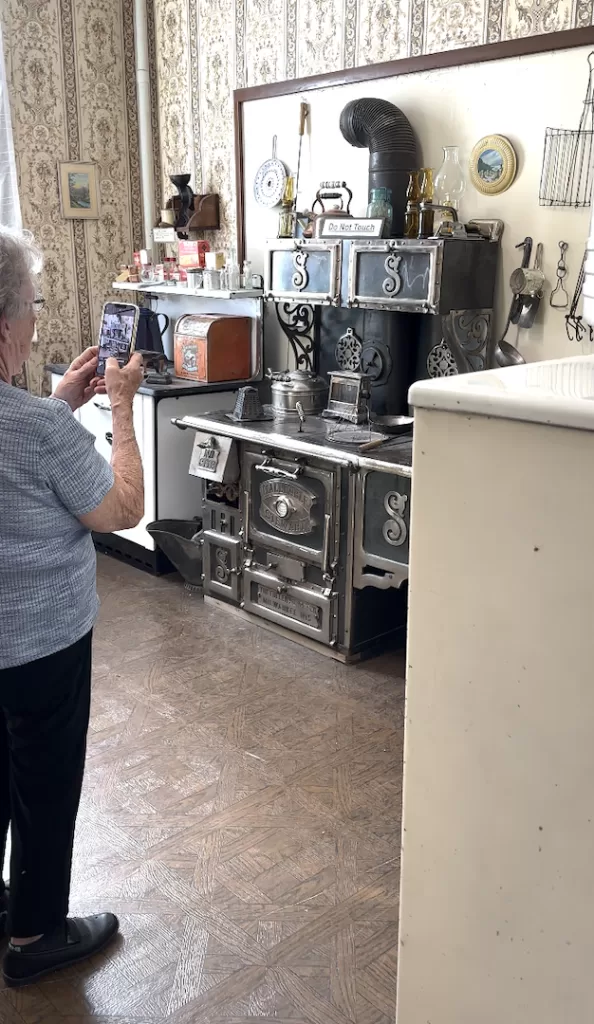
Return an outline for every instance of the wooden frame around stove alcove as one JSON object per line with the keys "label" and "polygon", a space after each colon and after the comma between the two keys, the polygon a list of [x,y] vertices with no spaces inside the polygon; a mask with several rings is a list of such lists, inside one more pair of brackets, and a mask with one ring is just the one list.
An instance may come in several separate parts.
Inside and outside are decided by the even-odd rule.
{"label": "wooden frame around stove alcove", "polygon": [[491,61],[594,45],[594,25],[579,28],[497,42],[478,46],[416,56],[307,77],[234,90],[234,126],[236,189],[237,252],[240,265],[245,257],[244,140],[243,106],[246,102],[403,75]]}

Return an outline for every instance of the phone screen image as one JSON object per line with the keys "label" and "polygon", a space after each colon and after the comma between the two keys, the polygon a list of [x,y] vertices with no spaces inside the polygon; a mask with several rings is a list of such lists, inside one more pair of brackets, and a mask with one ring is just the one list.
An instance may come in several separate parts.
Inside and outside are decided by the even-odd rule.
{"label": "phone screen image", "polygon": [[134,346],[139,313],[138,307],[133,304],[106,303],[103,310],[99,339],[99,352],[97,374],[102,377],[105,373],[105,365],[108,358],[113,357],[117,359],[120,366],[126,365]]}

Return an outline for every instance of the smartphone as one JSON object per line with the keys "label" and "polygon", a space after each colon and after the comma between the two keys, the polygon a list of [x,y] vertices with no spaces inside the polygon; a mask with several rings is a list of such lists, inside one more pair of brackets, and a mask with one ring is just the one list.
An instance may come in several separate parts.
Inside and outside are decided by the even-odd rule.
{"label": "smartphone", "polygon": [[109,302],[104,305],[102,315],[99,337],[99,349],[97,375],[104,376],[107,358],[113,357],[117,359],[120,366],[125,365],[129,360],[135,346],[139,315],[139,307],[133,304]]}

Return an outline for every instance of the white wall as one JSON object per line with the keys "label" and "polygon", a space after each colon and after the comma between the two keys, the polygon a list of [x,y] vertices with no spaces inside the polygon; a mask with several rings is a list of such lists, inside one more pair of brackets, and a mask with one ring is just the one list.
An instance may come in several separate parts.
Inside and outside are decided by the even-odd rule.
{"label": "white wall", "polygon": [[502,271],[498,285],[496,329],[502,331],[511,297],[508,277],[521,260],[514,247],[528,234],[544,244],[544,269],[548,283],[534,328],[526,332],[511,328],[507,339],[518,346],[528,361],[555,358],[592,350],[566,339],[564,313],[549,308],[548,299],[559,254],[558,243],[561,238],[570,244],[566,258],[569,270],[566,286],[571,300],[588,233],[589,210],[540,208],[538,196],[545,128],[578,126],[588,77],[587,47],[416,74],[289,96],[252,101],[244,105],[246,230],[247,254],[257,271],[262,273],[264,240],[276,236],[278,212],[262,210],[253,199],[253,181],[258,166],[271,155],[272,135],[278,135],[278,155],[294,173],[297,163],[299,101],[304,98],[310,105],[309,133],[303,141],[299,206],[309,208],[321,179],[345,179],[354,193],[352,213],[364,214],[367,201],[368,151],[353,148],[340,136],[339,115],[346,103],[356,97],[375,96],[388,99],[402,108],[417,133],[425,165],[440,167],[443,145],[458,145],[465,170],[473,146],[482,137],[496,132],[508,136],[518,155],[519,171],[512,189],[495,198],[479,195],[468,179],[461,209],[462,218],[497,217],[505,222]]}

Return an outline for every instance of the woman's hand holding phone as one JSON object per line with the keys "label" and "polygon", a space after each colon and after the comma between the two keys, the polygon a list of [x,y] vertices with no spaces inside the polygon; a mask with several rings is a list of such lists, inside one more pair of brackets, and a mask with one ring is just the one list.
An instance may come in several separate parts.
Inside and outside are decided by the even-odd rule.
{"label": "woman's hand holding phone", "polygon": [[104,379],[106,392],[113,410],[119,406],[127,406],[131,407],[133,399],[144,378],[143,356],[136,352],[123,367],[119,366],[117,359],[112,357],[107,360]]}

